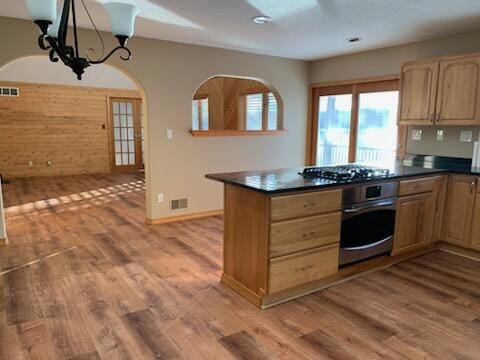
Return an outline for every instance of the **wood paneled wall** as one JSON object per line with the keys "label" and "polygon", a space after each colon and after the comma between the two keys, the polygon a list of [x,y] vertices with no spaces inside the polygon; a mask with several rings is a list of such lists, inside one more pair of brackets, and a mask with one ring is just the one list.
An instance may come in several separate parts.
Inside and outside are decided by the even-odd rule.
{"label": "wood paneled wall", "polygon": [[217,130],[229,130],[238,129],[241,123],[239,107],[239,97],[247,93],[264,92],[271,91],[265,85],[257,81],[253,80],[225,77],[215,77],[202,84],[198,89],[195,95],[196,98],[208,96],[209,108],[209,128]]}
{"label": "wood paneled wall", "polygon": [[[0,173],[6,178],[88,173],[110,173],[110,161],[108,103],[108,96],[115,97],[141,98],[140,92],[133,90],[124,90],[39,84],[0,82],[0,86],[20,87],[20,97],[0,97]],[[51,167],[47,165],[47,161],[52,161]],[[29,161],[33,161],[33,166],[29,166]]]}

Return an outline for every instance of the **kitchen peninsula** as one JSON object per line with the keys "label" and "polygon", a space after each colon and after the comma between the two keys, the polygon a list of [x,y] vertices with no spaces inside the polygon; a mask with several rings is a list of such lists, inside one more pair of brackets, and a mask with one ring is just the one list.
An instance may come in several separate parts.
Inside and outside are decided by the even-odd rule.
{"label": "kitchen peninsula", "polygon": [[[205,177],[224,183],[225,210],[224,263],[222,282],[256,305],[265,308],[318,290],[365,271],[384,266],[436,249],[438,241],[444,240],[443,214],[447,203],[447,185],[451,176],[449,170],[404,166],[399,161],[391,172],[380,176],[343,182],[330,179],[302,176],[303,168],[211,174]],[[377,253],[367,254],[372,245],[378,247]],[[365,242],[366,234],[373,239],[371,244]],[[468,186],[476,186],[477,178],[469,174],[475,180]],[[351,245],[358,240],[360,244]]]}

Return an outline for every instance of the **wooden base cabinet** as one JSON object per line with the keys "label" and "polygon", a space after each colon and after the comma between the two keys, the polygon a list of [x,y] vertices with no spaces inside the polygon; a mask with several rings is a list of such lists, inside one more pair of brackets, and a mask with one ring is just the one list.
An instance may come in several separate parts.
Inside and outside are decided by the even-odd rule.
{"label": "wooden base cabinet", "polygon": [[222,282],[258,306],[265,306],[264,300],[266,296],[276,296],[278,301],[296,296],[298,289],[336,274],[338,270],[339,246],[340,237],[342,189],[304,192],[285,195],[269,195],[232,185],[225,184],[225,195],[224,272],[222,276]]}
{"label": "wooden base cabinet", "polygon": [[339,248],[338,244],[332,244],[327,246],[316,248],[302,252],[276,258],[270,260],[269,273],[269,289],[268,293],[273,293],[291,288],[311,282],[337,273],[338,267]]}
{"label": "wooden base cabinet", "polygon": [[401,181],[399,188],[399,198],[397,201],[397,210],[394,245],[392,255],[403,253],[429,244],[429,243],[442,240],[444,212],[446,192],[448,177],[443,175]]}
{"label": "wooden base cabinet", "polygon": [[460,246],[469,247],[470,243],[470,236],[475,199],[476,188],[477,184],[477,177],[454,175],[449,177],[445,217],[445,226],[444,241]]}
{"label": "wooden base cabinet", "polygon": [[395,255],[412,250],[427,245],[430,239],[431,234],[432,214],[432,192],[427,193],[402,197],[397,200],[397,209],[393,255]]}
{"label": "wooden base cabinet", "polygon": [[470,247],[475,250],[480,250],[480,187],[477,188],[477,193],[475,202],[472,222],[470,240]]}
{"label": "wooden base cabinet", "polygon": [[447,191],[448,180],[448,176],[443,176],[438,178],[435,182],[433,190],[433,210],[432,235],[430,241],[435,242],[443,240],[444,215]]}

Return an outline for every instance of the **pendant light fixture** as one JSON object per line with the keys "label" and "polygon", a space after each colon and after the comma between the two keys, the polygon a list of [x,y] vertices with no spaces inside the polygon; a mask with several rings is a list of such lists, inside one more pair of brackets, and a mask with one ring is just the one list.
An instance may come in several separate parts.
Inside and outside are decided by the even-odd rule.
{"label": "pendant light fixture", "polygon": [[[38,44],[41,49],[49,51],[49,57],[52,62],[58,62],[60,59],[66,66],[70,67],[80,81],[86,68],[91,65],[103,63],[113,55],[117,51],[121,50],[125,52],[127,56],[119,56],[123,60],[129,60],[131,57],[131,52],[126,46],[128,39],[132,37],[134,32],[134,28],[135,18],[139,11],[135,6],[129,4],[117,2],[107,2],[104,6],[109,15],[113,35],[117,38],[119,45],[112,50],[106,55],[98,59],[91,59],[89,53],[96,52],[92,49],[88,49],[84,57],[80,56],[75,0],[64,0],[62,13],[57,17],[57,0],[26,0],[27,7],[30,15],[35,24],[40,28],[41,33],[38,39]],[[103,48],[103,40],[85,4],[85,0],[80,0],[100,40]],[[67,38],[70,16],[72,20],[73,40],[73,46],[67,44]]]}

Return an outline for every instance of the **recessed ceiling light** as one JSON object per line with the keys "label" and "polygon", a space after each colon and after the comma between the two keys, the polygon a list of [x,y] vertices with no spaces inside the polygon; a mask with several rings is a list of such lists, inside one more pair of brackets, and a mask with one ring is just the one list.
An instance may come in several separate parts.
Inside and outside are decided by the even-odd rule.
{"label": "recessed ceiling light", "polygon": [[261,16],[256,16],[252,18],[253,23],[262,24],[270,23],[272,21],[271,17],[263,15],[259,15]]}
{"label": "recessed ceiling light", "polygon": [[347,40],[347,42],[353,43],[358,42],[362,39],[359,37],[352,37],[350,38],[345,39]]}

